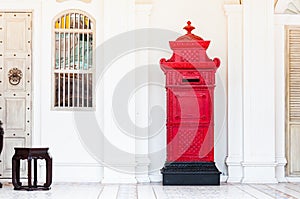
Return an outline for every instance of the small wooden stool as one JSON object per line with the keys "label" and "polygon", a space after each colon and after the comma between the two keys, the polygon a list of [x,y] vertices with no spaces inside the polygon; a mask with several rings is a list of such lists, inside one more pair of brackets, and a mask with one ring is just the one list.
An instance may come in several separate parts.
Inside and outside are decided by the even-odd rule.
{"label": "small wooden stool", "polygon": [[[49,148],[13,148],[15,149],[15,153],[12,159],[12,182],[14,186],[14,190],[25,190],[29,191],[36,190],[49,190],[52,182],[52,159],[49,154],[48,151]],[[37,160],[39,159],[45,159],[46,163],[46,183],[43,184],[45,185],[37,185]],[[27,160],[28,164],[28,185],[23,187],[20,181],[20,159]],[[34,161],[34,181],[32,185],[31,179],[32,177],[31,168],[32,158]]]}

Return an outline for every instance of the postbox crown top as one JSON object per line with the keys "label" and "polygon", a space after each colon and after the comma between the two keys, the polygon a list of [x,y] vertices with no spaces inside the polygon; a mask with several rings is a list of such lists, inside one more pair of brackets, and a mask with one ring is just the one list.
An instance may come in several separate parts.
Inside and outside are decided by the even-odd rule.
{"label": "postbox crown top", "polygon": [[173,50],[186,48],[187,49],[202,49],[207,50],[208,47],[210,43],[210,41],[207,41],[196,35],[192,33],[192,30],[196,29],[194,28],[196,27],[192,26],[190,21],[188,21],[186,26],[182,29],[184,29],[188,32],[185,35],[181,36],[174,41],[170,41],[170,46]]}
{"label": "postbox crown top", "polygon": [[173,51],[172,57],[168,60],[164,59],[161,59],[160,63],[163,70],[166,70],[171,68],[184,69],[190,69],[201,68],[212,69],[216,70],[220,65],[220,61],[218,58],[210,59],[207,55],[206,51],[210,43],[210,40],[204,40],[200,37],[191,33],[196,28],[192,26],[189,20],[184,28],[188,33],[180,37],[175,41],[169,41],[170,47]]}
{"label": "postbox crown top", "polygon": [[196,29],[194,28],[196,27],[192,26],[190,21],[188,21],[186,26],[182,29],[185,29],[187,32],[188,33],[176,39],[176,41],[196,41],[194,40],[198,41],[197,40],[203,41],[204,40],[200,37],[192,33],[192,30]]}

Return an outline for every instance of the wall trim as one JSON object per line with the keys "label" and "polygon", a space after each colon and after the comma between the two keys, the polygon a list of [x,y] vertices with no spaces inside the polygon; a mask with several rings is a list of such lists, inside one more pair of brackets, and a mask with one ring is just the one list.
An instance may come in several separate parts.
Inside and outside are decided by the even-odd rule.
{"label": "wall trim", "polygon": [[[103,174],[103,167],[101,164],[97,163],[54,163],[53,166],[53,182],[101,182]],[[41,181],[45,181],[45,174],[46,166],[44,162],[41,162],[40,167],[40,175],[39,177]]]}
{"label": "wall trim", "polygon": [[245,167],[274,167],[278,165],[278,163],[274,162],[242,162],[241,165]]}
{"label": "wall trim", "polygon": [[[97,163],[54,163],[53,166],[68,167],[104,167],[101,164]],[[42,163],[40,164],[44,166],[45,164],[46,163]]]}
{"label": "wall trim", "polygon": [[300,182],[300,177],[286,177],[286,181],[289,182]]}
{"label": "wall trim", "polygon": [[300,23],[300,15],[296,15],[284,14],[275,14],[274,17],[274,21],[275,25],[299,25]]}

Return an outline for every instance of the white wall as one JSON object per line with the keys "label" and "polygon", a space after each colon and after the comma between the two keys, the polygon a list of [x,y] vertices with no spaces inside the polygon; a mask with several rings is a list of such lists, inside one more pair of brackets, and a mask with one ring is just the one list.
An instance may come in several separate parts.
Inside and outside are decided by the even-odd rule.
{"label": "white wall", "polygon": [[[215,92],[215,158],[219,169],[226,175],[226,168],[224,161],[227,153],[226,126],[227,122],[226,113],[226,70],[227,66],[226,51],[226,20],[223,9],[223,0],[213,1],[195,0],[181,1],[176,2],[169,0],[161,1],[153,0],[150,18],[150,27],[170,30],[182,34],[186,34],[182,29],[190,19],[196,28],[194,33],[212,42],[207,54],[211,57],[220,57],[222,64],[217,73],[217,86]],[[55,160],[55,167],[59,176],[58,180],[65,179],[72,179],[67,170],[69,165],[74,165],[75,170],[86,169],[88,165],[92,166],[89,173],[96,172],[96,163],[81,145],[73,122],[72,113],[59,111],[50,111],[51,90],[50,92],[51,72],[50,67],[42,71],[42,88],[50,88],[43,89],[41,102],[42,112],[42,144],[50,146]],[[122,133],[122,128],[114,118],[111,104],[116,87],[122,77],[134,68],[132,53],[115,59],[104,76],[104,99],[103,120],[98,116],[99,121],[104,123],[104,137],[118,148],[131,153],[137,147],[131,138]],[[98,22],[97,27],[104,26],[103,35],[97,30],[97,38],[104,38],[104,42],[109,41],[132,29],[135,25],[132,17],[133,1],[129,0],[121,4],[117,1],[104,1],[104,10],[102,14],[97,8],[101,7],[101,3],[93,1],[95,5],[90,5],[79,3],[80,9],[89,11]],[[160,58],[169,58],[171,54],[161,51],[149,50],[150,64],[155,64],[157,68],[149,71],[149,81],[158,82],[160,86],[149,86],[149,107],[160,106],[164,111],[165,101],[164,76],[158,65]],[[132,182],[132,176],[122,174],[123,169],[132,171],[135,163],[131,156],[125,161],[113,159],[108,147],[105,143],[105,161],[115,169],[105,168],[104,173],[98,172],[99,175],[95,175],[89,180],[99,180],[104,176],[104,182],[114,182],[118,181]],[[153,129],[160,129],[160,133],[149,140],[150,168],[155,180],[160,174],[158,169],[162,168],[165,158],[164,148],[166,143],[164,126],[166,118],[161,118],[162,122],[158,122],[159,127],[149,127],[149,134],[154,134]],[[49,24],[54,16],[66,7],[71,8],[76,6],[70,2],[60,4],[48,2],[44,4],[44,23]],[[50,40],[43,45],[44,55],[42,59],[44,63],[51,63],[51,58],[47,55],[50,51]],[[131,121],[135,120],[136,107],[129,105],[125,98],[124,106],[128,106],[128,111],[131,115]],[[164,40],[156,39],[165,44],[168,50],[168,41],[177,39],[174,37],[164,37]],[[48,38],[51,32],[50,28],[43,28],[43,37]],[[127,82],[127,89],[134,90],[133,82]],[[55,7],[56,12],[47,12]],[[120,42],[120,48],[126,43]],[[116,173],[116,168],[122,171]],[[143,116],[148,119],[147,113]],[[101,110],[97,109],[100,116]],[[101,23],[103,13],[103,25]],[[149,64],[140,62],[139,64]],[[96,96],[101,98],[101,94]]]}
{"label": "white wall", "polygon": [[[92,0],[89,5],[80,1],[71,0],[61,3],[51,0],[44,1],[40,0],[9,1],[0,0],[2,10],[33,11],[33,105],[34,109],[33,140],[34,146],[49,146],[54,160],[54,181],[99,181],[104,177],[107,182],[111,182],[109,177],[114,177],[115,182],[118,182],[118,174],[111,170],[102,168],[100,164],[95,160],[76,129],[73,113],[65,111],[51,111],[51,104],[52,95],[51,91],[52,35],[53,19],[57,14],[66,9],[79,9],[87,12],[97,20],[96,28],[97,46],[119,34],[124,33],[137,27],[147,27],[161,29],[161,34],[148,41],[164,47],[160,49],[146,49],[143,53],[139,54],[134,51],[125,56],[117,58],[113,63],[104,80],[97,89],[97,102],[95,114],[98,123],[104,126],[105,136],[119,147],[136,153],[147,152],[146,148],[128,137],[124,139],[119,136],[122,132],[115,120],[111,111],[111,103],[115,87],[119,82],[129,71],[139,66],[133,64],[149,65],[148,80],[156,84],[148,85],[149,104],[142,108],[143,103],[137,102],[138,106],[131,105],[134,100],[146,98],[143,96],[135,96],[124,103],[128,110],[132,122],[140,121],[142,126],[149,127],[148,131],[149,135],[157,134],[149,139],[149,157],[151,161],[149,170],[153,179],[159,179],[160,175],[159,169],[163,166],[165,159],[165,117],[151,118],[150,111],[158,107],[160,111],[165,112],[165,77],[159,66],[159,59],[171,57],[168,41],[174,40],[180,35],[185,34],[183,28],[188,20],[192,21],[192,25],[196,27],[193,32],[207,40],[211,40],[211,44],[208,50],[209,57],[220,57],[221,65],[217,72],[217,78],[215,94],[215,160],[220,171],[227,175],[227,169],[224,162],[227,155],[227,133],[227,129],[227,21],[223,7],[224,3],[237,4],[237,0],[187,0],[183,1],[165,0],[137,0],[135,3],[152,5],[150,16],[150,25],[142,25],[142,20],[137,20],[141,24],[135,25],[134,12],[135,0]],[[264,104],[256,98],[255,107],[266,108],[265,104],[275,106],[276,122],[274,118],[273,110],[263,112],[269,116],[269,122],[265,122],[261,114],[257,119],[255,109],[248,109],[253,105],[246,100],[242,103],[251,114],[245,113],[242,123],[241,137],[245,135],[249,137],[241,142],[241,153],[246,149],[248,161],[242,165],[239,159],[238,163],[243,170],[239,174],[246,171],[249,182],[259,181],[257,172],[251,171],[260,165],[262,174],[267,167],[270,178],[261,180],[275,182],[273,169],[277,164],[276,177],[278,181],[284,181],[285,154],[283,141],[284,135],[284,87],[280,83],[285,82],[282,73],[284,37],[284,24],[298,24],[298,17],[287,17],[277,16],[275,29],[276,49],[275,71],[271,70],[273,63],[271,51],[265,51],[271,54],[263,56],[264,49],[272,49],[272,38],[267,35],[272,33],[273,14],[271,10],[271,3],[264,1],[255,1],[247,0],[245,8],[247,13],[241,13],[237,16],[244,15],[245,21],[240,20],[234,21],[242,25],[244,36],[252,39],[257,43],[250,43],[246,38],[246,45],[238,44],[243,47],[243,51],[233,55],[245,54],[244,64],[248,72],[243,72],[248,84],[242,85],[247,95],[252,95],[252,91],[257,96],[265,95]],[[254,84],[260,77],[260,82],[264,83],[266,77],[253,74],[251,62],[255,63],[257,71],[261,69],[256,54],[271,71],[263,70],[261,74],[268,75],[270,96],[261,85]],[[262,30],[265,26],[270,33],[264,32],[264,40],[268,41],[267,48],[259,43],[260,35],[255,29],[258,25]],[[136,160],[130,158],[129,162],[118,162],[119,166],[134,168]],[[257,137],[261,138],[260,150],[253,150],[253,145],[257,144]],[[125,85],[130,89],[135,89],[134,83],[137,79],[133,79]],[[102,70],[102,59],[97,59],[97,72]],[[254,118],[261,126],[251,125],[249,118]],[[273,99],[273,92],[275,88],[275,100],[270,103],[265,99]],[[241,60],[236,61],[232,55],[232,60],[239,67]],[[137,111],[149,109],[146,114]],[[238,181],[245,177],[238,174]],[[249,130],[255,127],[256,134]],[[245,121],[250,127],[242,126]],[[277,158],[273,163],[274,151]],[[264,144],[272,138],[271,144]],[[275,74],[277,82],[273,85]],[[259,154],[266,150],[268,154]],[[137,132],[133,128],[133,136]],[[155,120],[154,126],[149,125]],[[253,46],[260,48],[259,52]],[[263,162],[269,157],[269,162]],[[260,7],[261,2],[266,3]],[[120,42],[120,48],[124,43]],[[99,140],[99,146],[103,141]],[[143,163],[147,166],[147,160]],[[134,176],[122,176],[130,178]],[[257,7],[261,8],[258,13]],[[238,80],[244,81],[242,77]],[[274,138],[276,130],[276,141]],[[258,15],[253,17],[254,13]]]}
{"label": "white wall", "polygon": [[[104,170],[104,175],[99,164],[95,161],[82,144],[75,128],[72,113],[60,111],[51,111],[51,39],[51,25],[53,17],[58,13],[66,8],[79,8],[89,12],[97,21],[97,44],[134,28],[135,24],[133,15],[134,1],[130,0],[125,1],[111,0],[99,1],[93,0],[91,5],[80,2],[70,1],[63,3],[57,3],[53,1],[43,1],[41,26],[35,22],[41,31],[41,43],[39,47],[35,47],[36,56],[40,56],[39,63],[34,64],[41,67],[35,70],[39,77],[35,76],[36,81],[34,98],[36,107],[35,114],[35,121],[40,121],[40,129],[36,125],[34,143],[49,146],[54,159],[55,179],[59,181],[63,180],[72,181],[82,180],[91,181],[99,181],[104,176],[107,182],[112,182],[108,178],[113,176],[116,183],[118,175],[111,170]],[[189,19],[196,28],[193,32],[207,40],[211,40],[211,44],[208,50],[209,57],[220,57],[222,65],[218,68],[215,95],[215,160],[220,171],[227,175],[227,170],[224,162],[227,155],[227,31],[227,22],[223,8],[224,0],[209,1],[205,0],[187,0],[183,1],[161,0],[139,0],[138,3],[146,3],[152,5],[150,17],[150,28],[156,28],[167,31],[150,43],[157,41],[165,48],[161,49],[148,49],[149,61],[147,56],[145,63],[139,58],[138,64],[149,64],[150,69],[148,77],[150,82],[157,83],[149,86],[149,113],[142,116],[136,116],[138,110],[127,101],[128,110],[131,121],[150,119],[149,123],[143,125],[148,126],[154,118],[149,117],[152,109],[158,106],[161,110],[165,110],[165,95],[164,82],[165,78],[159,67],[159,59],[164,58],[169,58],[171,54],[167,41],[176,40],[177,34],[186,34],[182,28]],[[243,141],[248,144],[242,146],[242,152],[246,149],[248,161],[242,165],[244,170],[247,174],[245,182],[257,182],[261,180],[265,182],[274,182],[283,178],[284,172],[284,160],[283,143],[276,143],[277,150],[282,151],[273,163],[275,149],[274,144],[274,110],[266,111],[270,122],[264,122],[264,118],[256,119],[255,108],[246,110],[252,114],[245,113],[243,120],[248,124],[252,116],[260,125],[253,136],[251,130],[255,125],[243,127],[248,138]],[[130,138],[122,139],[119,135],[122,131],[115,122],[111,110],[111,101],[115,87],[119,80],[134,67],[134,51],[131,55],[116,59],[104,81],[104,88],[98,88],[98,101],[96,113],[99,123],[104,123],[105,135],[121,148],[138,153],[138,145]],[[165,160],[165,118],[161,116],[155,126],[149,126],[148,132],[151,136],[159,129],[158,134],[149,139],[150,171],[154,179],[159,179],[160,173],[158,169],[162,167]],[[269,78],[269,94],[264,92],[260,85],[252,86],[256,81],[256,75],[249,76],[252,69],[251,63],[258,53],[247,41],[243,53],[251,51],[252,55],[245,54],[249,60],[244,63],[248,72],[244,74],[249,85],[242,85],[249,96],[253,92],[257,96],[266,95],[267,99],[273,99],[274,86],[277,92],[282,92],[281,85],[273,85],[273,76],[280,74],[274,71],[263,71]],[[247,11],[245,15],[245,36],[257,41],[255,38],[261,38],[253,31],[258,26],[263,28],[266,23],[270,34],[272,31],[272,20],[271,3],[264,4],[259,16],[251,17],[257,10],[249,1],[245,1]],[[273,142],[267,145],[261,144],[260,150],[252,150],[261,129],[267,130],[259,135],[262,144],[271,138]],[[272,70],[272,54],[265,56],[259,55],[260,59]],[[284,134],[282,121],[276,121],[276,136],[282,138]],[[264,52],[263,48],[272,49],[272,37],[268,37],[268,33],[263,33],[264,37],[268,42],[267,48],[256,43],[261,48],[259,52]],[[258,167],[262,167],[260,171],[263,175],[267,168],[268,174],[267,179],[259,179],[254,171]],[[271,105],[278,108],[276,118],[283,118],[282,104],[277,104],[273,101]],[[133,169],[135,165],[134,158],[127,163],[121,162],[120,165]],[[255,101],[259,107],[265,108],[269,103],[265,100],[264,104],[259,101]],[[273,178],[276,163],[280,165],[276,174],[277,179]],[[134,79],[127,84],[128,88],[134,89]],[[254,18],[258,20],[262,17],[266,20],[259,23],[253,23]],[[102,106],[101,95],[104,91],[104,109]],[[246,100],[243,105],[249,108],[251,104]],[[260,5],[261,1],[256,0],[254,5]],[[260,81],[264,83],[264,77],[260,76]],[[268,154],[259,154],[266,150]],[[237,3],[234,1],[225,1],[229,3]],[[276,48],[276,52],[283,52]],[[269,162],[263,162],[268,158]],[[280,76],[282,82],[284,77]],[[280,58],[279,63],[283,63]],[[257,89],[262,93],[257,93]],[[255,151],[256,155],[251,155]],[[276,68],[280,67],[277,63]]]}
{"label": "white wall", "polygon": [[[97,47],[115,36],[135,28],[134,10],[135,2],[131,0],[92,0],[90,4],[72,0],[60,3],[53,0],[42,1],[36,0],[34,6],[26,1],[22,3],[6,1],[9,10],[20,9],[30,9],[34,11],[33,28],[34,32],[33,39],[33,49],[34,105],[34,119],[33,140],[34,146],[48,146],[53,157],[54,175],[54,181],[100,181],[104,176],[105,182],[117,181],[121,177],[112,170],[102,168],[100,164],[94,159],[90,151],[82,141],[82,136],[76,127],[73,112],[51,110],[51,103],[52,95],[51,91],[52,43],[52,34],[53,20],[55,16],[66,9],[79,9],[87,12],[97,21],[96,28]],[[155,86],[149,86],[149,113],[141,116],[135,115],[140,108],[130,105],[132,101],[127,104],[131,121],[144,121],[143,125],[147,127],[147,121],[151,108],[158,105],[161,111],[165,111],[165,101],[164,76],[159,67],[159,59],[171,57],[167,41],[175,40],[178,34],[186,34],[182,29],[189,19],[196,28],[193,32],[207,40],[212,40],[208,52],[209,58],[220,57],[222,64],[218,70],[215,94],[215,158],[219,170],[226,174],[226,168],[224,163],[227,152],[226,139],[227,131],[226,102],[227,82],[226,77],[227,65],[226,20],[223,8],[224,0],[209,1],[205,0],[189,0],[183,1],[161,0],[141,0],[136,3],[143,3],[152,4],[150,19],[150,27],[169,30],[173,33],[153,41],[165,46],[165,50],[148,50],[149,61],[143,62],[143,58],[139,59],[138,64],[153,64],[148,77],[150,82],[157,82]],[[98,123],[104,126],[104,135],[120,148],[138,153],[142,151],[148,151],[143,147],[139,148],[141,144],[136,143],[130,138],[120,139],[121,130],[115,121],[111,109],[111,102],[116,85],[124,75],[134,68],[135,52],[114,61],[104,79],[97,88],[97,101],[95,114]],[[161,149],[160,153],[150,156],[151,163],[150,168],[154,177],[159,177],[160,173],[158,169],[162,167],[165,160],[165,118],[161,117],[156,126],[149,127],[148,134],[155,133],[153,129],[160,129],[159,133],[149,140],[149,154]],[[135,159],[130,159],[129,163],[119,162],[119,166],[135,168]],[[101,71],[103,60],[97,59],[97,71]],[[127,84],[128,88],[134,88],[134,79]],[[127,178],[132,178],[132,176],[121,176]],[[99,139],[99,145],[104,144]],[[140,95],[137,99],[144,99]],[[143,163],[147,166],[147,160]]]}

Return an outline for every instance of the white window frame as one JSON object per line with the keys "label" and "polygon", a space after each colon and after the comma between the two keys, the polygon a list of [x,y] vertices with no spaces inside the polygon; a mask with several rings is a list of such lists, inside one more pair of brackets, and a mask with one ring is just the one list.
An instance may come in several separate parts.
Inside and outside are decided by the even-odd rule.
{"label": "white window frame", "polygon": [[[69,9],[62,12],[55,17],[52,24],[52,63],[51,67],[52,79],[52,110],[73,110],[77,111],[95,110],[95,66],[96,66],[95,62],[96,26],[95,28],[96,23],[94,19],[87,13],[81,10]],[[63,51],[65,55],[61,57],[61,48],[64,48]],[[76,46],[73,50],[68,51],[68,48]],[[56,39],[58,35],[58,45],[56,45]],[[56,84],[61,85],[62,82],[62,92],[60,86],[56,86]],[[62,37],[64,42],[60,41]],[[58,78],[62,75],[65,77]],[[92,100],[88,100],[91,96]]]}

